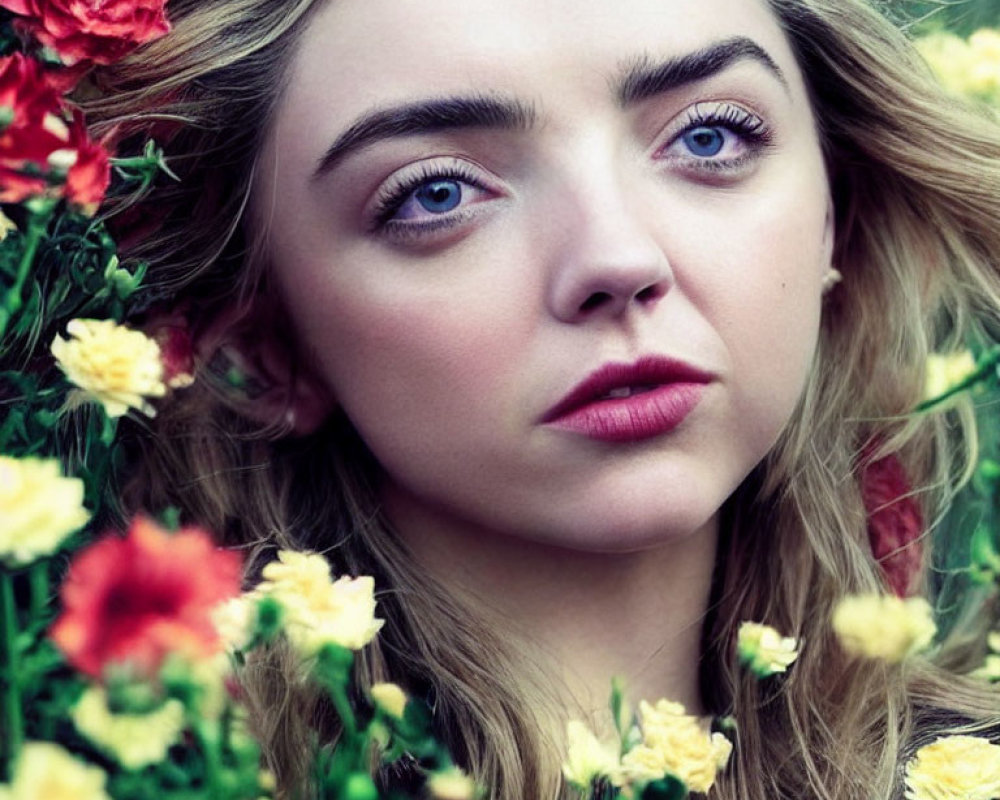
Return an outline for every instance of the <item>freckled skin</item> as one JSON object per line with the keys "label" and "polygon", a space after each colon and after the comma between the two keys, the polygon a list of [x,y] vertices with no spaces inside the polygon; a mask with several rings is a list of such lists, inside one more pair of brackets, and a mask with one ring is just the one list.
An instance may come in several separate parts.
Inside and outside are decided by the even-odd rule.
{"label": "freckled skin", "polygon": [[[744,0],[510,0],[342,1],[324,6],[305,35],[270,138],[255,199],[256,214],[269,223],[276,281],[315,372],[383,465],[388,513],[404,535],[414,519],[463,536],[502,536],[584,552],[633,551],[676,540],[713,525],[720,505],[773,444],[801,393],[818,335],[822,281],[831,253],[828,183],[801,75],[777,24],[763,3]],[[609,361],[630,363],[650,354],[680,359],[714,375],[695,410],[673,432],[641,443],[601,443],[539,423],[541,417],[587,375]],[[533,129],[452,131],[379,143],[347,158],[319,181],[310,178],[324,152],[355,118],[375,107],[420,99],[471,94],[514,96],[535,109],[539,121]],[[388,182],[443,162],[459,162],[481,185],[462,185],[464,222],[420,236],[397,238],[372,231],[372,200]],[[767,52],[785,76],[787,86],[756,61],[742,61],[704,81],[623,109],[608,86],[623,63],[678,56],[734,36],[748,36]],[[679,135],[696,103],[746,108],[769,126],[771,143],[722,178],[693,170]],[[435,217],[411,197],[401,214],[411,221]],[[747,153],[739,134],[726,131],[726,146]]]}

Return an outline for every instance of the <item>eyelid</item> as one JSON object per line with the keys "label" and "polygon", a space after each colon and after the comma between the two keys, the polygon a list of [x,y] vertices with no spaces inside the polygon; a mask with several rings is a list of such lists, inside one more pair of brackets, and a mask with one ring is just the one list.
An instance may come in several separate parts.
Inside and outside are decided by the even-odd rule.
{"label": "eyelid", "polygon": [[661,150],[675,140],[681,133],[710,119],[721,118],[719,122],[711,123],[718,124],[728,121],[735,124],[739,119],[752,120],[760,130],[769,130],[769,127],[762,116],[742,103],[728,100],[712,100],[710,101],[699,101],[688,106],[673,118],[660,132],[655,150]]}
{"label": "eyelid", "polygon": [[[725,184],[744,175],[758,163],[761,155],[773,144],[773,132],[764,117],[739,102],[720,100],[716,101],[700,101],[689,106],[670,121],[658,138],[652,157],[678,172],[698,180]],[[727,130],[727,137],[736,137],[740,153],[726,156],[700,156],[690,153],[670,152],[678,147],[684,134],[702,126]]]}
{"label": "eyelid", "polygon": [[[475,187],[480,190],[498,195],[503,193],[496,181],[489,179],[487,170],[474,161],[456,156],[438,156],[426,158],[397,169],[382,182],[366,205],[363,213],[372,232],[377,232],[393,221],[391,217],[420,185],[435,179],[455,180]],[[464,213],[463,209],[440,216],[440,220]],[[411,222],[406,227],[417,228],[423,223]]]}

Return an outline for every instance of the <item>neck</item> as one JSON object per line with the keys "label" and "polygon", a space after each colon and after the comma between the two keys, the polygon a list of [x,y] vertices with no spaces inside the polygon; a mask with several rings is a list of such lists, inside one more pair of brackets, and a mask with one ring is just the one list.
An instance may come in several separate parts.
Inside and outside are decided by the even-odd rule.
{"label": "neck", "polygon": [[717,538],[717,521],[714,517],[702,529],[648,549],[626,553],[586,552],[553,546],[494,531],[471,528],[410,505],[401,497],[386,497],[386,510],[418,563],[445,584],[476,597],[516,638],[528,641],[548,669],[562,678],[560,699],[573,717],[591,717],[596,723],[609,722],[608,702],[612,676],[623,678],[629,700],[668,698],[683,703],[690,713],[703,713],[697,681],[703,619],[707,606]]}

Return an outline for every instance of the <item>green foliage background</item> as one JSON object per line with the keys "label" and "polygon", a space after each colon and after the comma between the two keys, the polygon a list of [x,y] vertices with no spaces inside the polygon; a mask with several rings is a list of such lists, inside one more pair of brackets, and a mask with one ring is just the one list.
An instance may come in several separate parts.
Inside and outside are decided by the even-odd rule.
{"label": "green foliage background", "polygon": [[890,13],[901,20],[916,21],[919,30],[944,27],[961,35],[965,36],[982,27],[1000,27],[1000,0],[903,0],[899,2],[887,2]]}

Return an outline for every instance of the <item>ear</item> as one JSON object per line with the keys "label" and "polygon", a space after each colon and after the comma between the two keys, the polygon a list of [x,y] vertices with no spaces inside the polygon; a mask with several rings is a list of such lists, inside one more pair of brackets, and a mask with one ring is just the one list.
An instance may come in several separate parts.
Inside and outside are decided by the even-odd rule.
{"label": "ear", "polygon": [[234,307],[214,316],[195,336],[195,358],[201,372],[215,390],[233,410],[245,417],[278,431],[300,435],[312,433],[322,425],[336,407],[336,403],[325,383],[305,362],[290,332],[292,327],[268,304],[258,302],[251,308]]}

